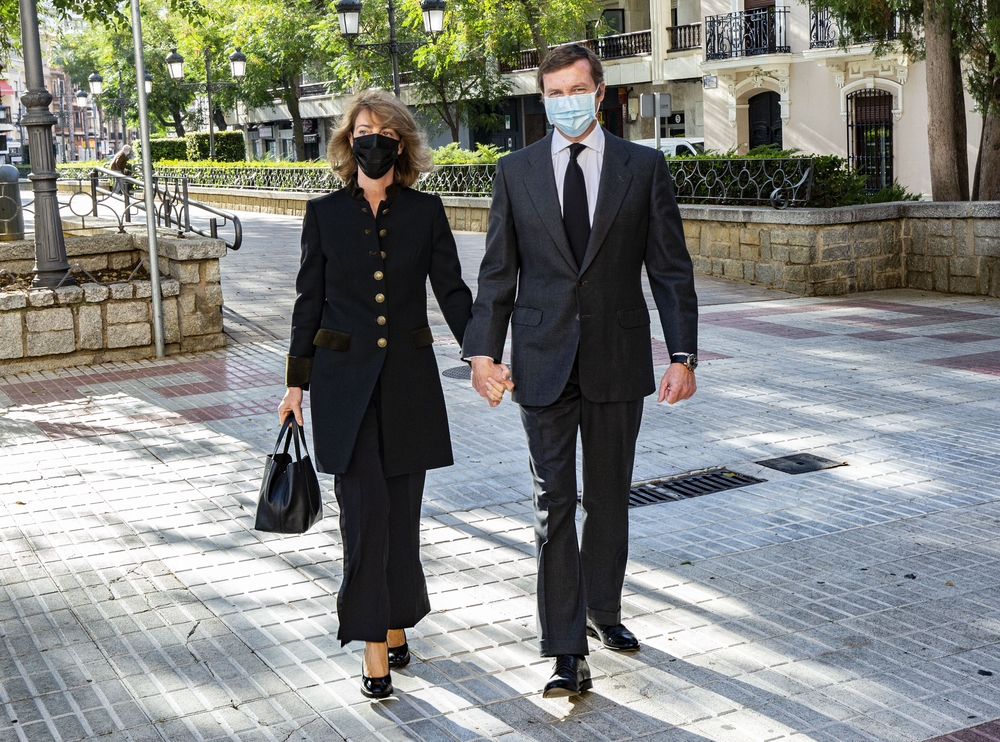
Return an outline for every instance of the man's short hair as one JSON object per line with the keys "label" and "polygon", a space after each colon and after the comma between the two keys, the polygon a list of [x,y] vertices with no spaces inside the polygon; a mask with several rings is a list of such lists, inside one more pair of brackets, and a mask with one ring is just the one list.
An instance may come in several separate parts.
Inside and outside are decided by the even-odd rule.
{"label": "man's short hair", "polygon": [[544,75],[572,66],[579,60],[584,59],[590,63],[591,74],[595,84],[599,89],[604,80],[603,67],[598,56],[590,49],[579,44],[568,44],[552,48],[539,66],[537,76],[537,86],[540,92],[544,95]]}

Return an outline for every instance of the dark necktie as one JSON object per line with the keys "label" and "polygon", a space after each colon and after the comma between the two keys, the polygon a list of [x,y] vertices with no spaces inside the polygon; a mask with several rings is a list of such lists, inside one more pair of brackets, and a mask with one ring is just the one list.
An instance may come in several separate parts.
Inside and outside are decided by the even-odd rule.
{"label": "dark necktie", "polygon": [[577,158],[586,147],[581,143],[570,144],[570,158],[565,174],[563,188],[563,218],[566,234],[578,266],[582,266],[591,230],[586,184],[583,172]]}

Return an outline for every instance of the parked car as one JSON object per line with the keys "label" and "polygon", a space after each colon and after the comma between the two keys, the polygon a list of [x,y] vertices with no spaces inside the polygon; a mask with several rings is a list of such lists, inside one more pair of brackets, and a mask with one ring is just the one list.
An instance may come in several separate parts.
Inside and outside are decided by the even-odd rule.
{"label": "parked car", "polygon": [[[675,156],[692,155],[700,154],[704,152],[704,138],[661,138],[660,143],[660,148],[666,155],[671,157]],[[642,139],[640,140],[635,140],[635,143],[645,146],[652,147],[656,146],[655,139]]]}

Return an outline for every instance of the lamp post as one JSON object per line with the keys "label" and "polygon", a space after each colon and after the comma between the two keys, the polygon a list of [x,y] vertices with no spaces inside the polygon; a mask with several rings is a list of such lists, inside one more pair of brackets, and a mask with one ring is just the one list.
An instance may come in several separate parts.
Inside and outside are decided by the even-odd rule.
{"label": "lamp post", "polygon": [[212,102],[212,92],[227,87],[237,87],[245,76],[247,58],[238,47],[228,58],[230,63],[231,73],[235,81],[212,81],[211,76],[211,50],[206,47],[203,52],[205,63],[206,82],[204,84],[180,82],[184,76],[184,57],[177,52],[176,48],[171,49],[171,53],[165,58],[171,78],[180,86],[205,91],[207,99],[209,134],[209,159],[215,160],[214,120]]}
{"label": "lamp post", "polygon": [[[388,57],[392,65],[393,87],[396,97],[400,97],[400,78],[398,58],[401,51],[411,51],[421,46],[421,42],[401,42],[397,40],[396,33],[395,7],[393,0],[388,0],[387,5],[389,32],[389,40],[385,42],[355,44],[354,39],[361,33],[360,20],[362,5],[361,0],[340,0],[335,4],[341,33],[348,41],[350,45],[365,49],[371,49]],[[425,33],[435,37],[442,32],[446,5],[445,0],[422,0],[421,6]]]}
{"label": "lamp post", "polygon": [[[139,98],[125,97],[121,73],[118,74],[118,97],[110,99],[105,102],[119,107],[122,144],[124,146],[127,129],[126,112],[130,107],[138,105]],[[88,78],[89,87],[93,96],[100,96],[103,91],[103,78],[96,70]],[[153,79],[147,71],[144,75],[144,91],[147,96],[151,92]]]}
{"label": "lamp post", "polygon": [[57,118],[48,110],[53,97],[45,88],[36,0],[19,0],[21,38],[27,90],[21,98],[28,112],[21,118],[28,131],[31,160],[31,172],[29,176],[34,194],[35,224],[35,257],[33,286],[52,288],[56,286],[69,269],[58,204],[56,182],[58,178],[54,162],[52,130]]}
{"label": "lamp post", "polygon": [[81,89],[78,89],[75,94],[77,101],[77,105],[81,110],[81,114],[84,137],[84,156],[90,159],[90,138],[87,123],[87,93]]}

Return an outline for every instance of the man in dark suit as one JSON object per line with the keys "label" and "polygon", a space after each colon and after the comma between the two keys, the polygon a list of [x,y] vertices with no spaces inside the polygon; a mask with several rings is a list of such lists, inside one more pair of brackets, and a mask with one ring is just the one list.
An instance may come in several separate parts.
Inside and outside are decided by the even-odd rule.
{"label": "man in dark suit", "polygon": [[[495,406],[508,388],[519,407],[528,442],[534,491],[540,654],[555,658],[553,673],[542,694],[547,697],[574,695],[591,688],[587,634],[618,652],[638,650],[638,640],[621,622],[621,595],[628,553],[628,497],[644,396],[657,390],[652,371],[649,313],[642,290],[642,270],[645,265],[672,362],[660,382],[658,400],[672,403],[694,395],[697,342],[697,306],[691,262],[663,153],[624,141],[603,131],[595,117],[605,90],[600,60],[584,46],[570,45],[552,50],[539,68],[538,82],[553,131],[539,142],[502,158],[498,163],[478,296],[463,340],[463,354],[473,365],[473,386]],[[578,546],[575,519],[577,495],[575,450],[578,430],[582,441],[582,540]],[[512,326],[512,374],[501,362],[509,322]]]}

